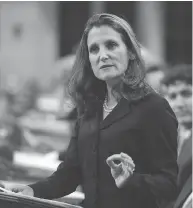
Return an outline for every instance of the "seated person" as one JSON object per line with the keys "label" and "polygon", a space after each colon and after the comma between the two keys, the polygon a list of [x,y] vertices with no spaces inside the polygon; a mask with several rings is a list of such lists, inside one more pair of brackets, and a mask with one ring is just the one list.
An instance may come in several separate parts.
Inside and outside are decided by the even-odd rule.
{"label": "seated person", "polygon": [[192,189],[192,65],[178,65],[173,67],[167,71],[162,81],[164,91],[165,95],[177,116],[179,123],[178,151],[178,163],[179,167],[178,182],[178,192],[179,194],[176,200],[170,207],[177,208],[190,208]]}

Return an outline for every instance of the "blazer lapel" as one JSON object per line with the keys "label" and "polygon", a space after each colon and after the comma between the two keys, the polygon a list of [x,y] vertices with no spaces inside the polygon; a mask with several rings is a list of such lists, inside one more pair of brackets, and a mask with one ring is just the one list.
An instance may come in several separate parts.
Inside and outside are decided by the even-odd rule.
{"label": "blazer lapel", "polygon": [[117,105],[109,115],[103,120],[101,120],[100,127],[100,129],[102,129],[106,128],[113,123],[118,121],[120,119],[126,115],[130,112],[130,106],[128,101],[124,98],[122,98]]}

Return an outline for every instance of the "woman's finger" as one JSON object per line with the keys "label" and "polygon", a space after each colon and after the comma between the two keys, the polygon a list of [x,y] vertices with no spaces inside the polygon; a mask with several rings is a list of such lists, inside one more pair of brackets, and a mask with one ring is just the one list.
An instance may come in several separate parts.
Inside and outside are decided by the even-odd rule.
{"label": "woman's finger", "polygon": [[109,159],[106,160],[106,161],[110,168],[115,169],[118,167],[120,166],[116,164],[115,164],[113,160]]}
{"label": "woman's finger", "polygon": [[124,158],[123,157],[122,158],[120,154],[116,154],[109,156],[107,159],[107,160],[116,161],[124,162]]}
{"label": "woman's finger", "polygon": [[115,164],[111,164],[111,166],[115,168],[117,167],[116,165],[114,161],[119,161],[119,162],[124,164],[122,165],[128,166],[132,166],[133,169],[135,166],[134,162],[133,161],[128,155],[126,156],[125,157],[126,153],[124,156],[120,154],[114,154],[107,158],[107,161],[113,161],[114,163]]}
{"label": "woman's finger", "polygon": [[134,169],[134,167],[130,166],[128,166],[127,169],[130,173],[133,173]]}
{"label": "woman's finger", "polygon": [[125,153],[122,152],[120,153],[121,157],[122,157],[126,159],[128,159],[133,162],[132,158],[128,155]]}
{"label": "woman's finger", "polygon": [[[110,167],[111,168],[115,169],[120,168],[121,163],[123,160],[123,158],[121,158],[120,154],[115,154],[107,158],[106,163],[107,161],[107,163]],[[116,165],[115,161],[119,161],[118,165],[117,163]]]}
{"label": "woman's finger", "polygon": [[124,153],[121,153],[121,157],[125,159],[125,163],[126,161],[127,165],[131,166],[130,165],[133,167],[135,167],[135,165],[131,157],[128,155]]}

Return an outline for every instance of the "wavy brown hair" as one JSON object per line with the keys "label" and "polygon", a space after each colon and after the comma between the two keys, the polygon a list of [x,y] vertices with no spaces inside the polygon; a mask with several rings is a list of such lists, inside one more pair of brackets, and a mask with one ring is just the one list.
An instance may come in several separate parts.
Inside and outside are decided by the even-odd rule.
{"label": "wavy brown hair", "polygon": [[113,88],[113,92],[115,92],[119,99],[123,97],[130,101],[134,101],[138,100],[142,98],[152,90],[150,86],[145,82],[145,65],[143,60],[141,56],[141,47],[130,25],[123,19],[117,16],[110,14],[103,13],[101,14],[97,14],[93,16],[89,19],[87,23],[81,39],[80,44],[77,51],[76,56],[75,62],[72,71],[72,75],[70,78],[68,85],[68,92],[77,107],[79,116],[84,115],[89,112],[91,113],[95,111],[97,106],[98,106],[98,102],[103,102],[105,98],[107,91],[105,82],[96,78],[92,70],[89,59],[89,55],[87,43],[87,39],[89,31],[94,27],[99,27],[105,25],[110,27],[119,33],[128,50],[134,55],[134,59],[129,61],[128,68],[122,77],[121,81]]}

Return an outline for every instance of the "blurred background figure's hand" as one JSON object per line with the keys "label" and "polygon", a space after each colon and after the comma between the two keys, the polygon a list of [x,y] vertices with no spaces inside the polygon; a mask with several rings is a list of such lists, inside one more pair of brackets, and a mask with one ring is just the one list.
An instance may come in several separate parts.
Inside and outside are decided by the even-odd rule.
{"label": "blurred background figure's hand", "polygon": [[0,184],[0,188],[1,187],[9,191],[13,191],[12,192],[21,194],[30,196],[34,196],[34,192],[32,188],[26,185],[18,184],[10,185]]}
{"label": "blurred background figure's hand", "polygon": [[[5,187],[1,182],[0,184],[0,188],[6,188]],[[0,189],[0,193],[1,192],[3,191]]]}

